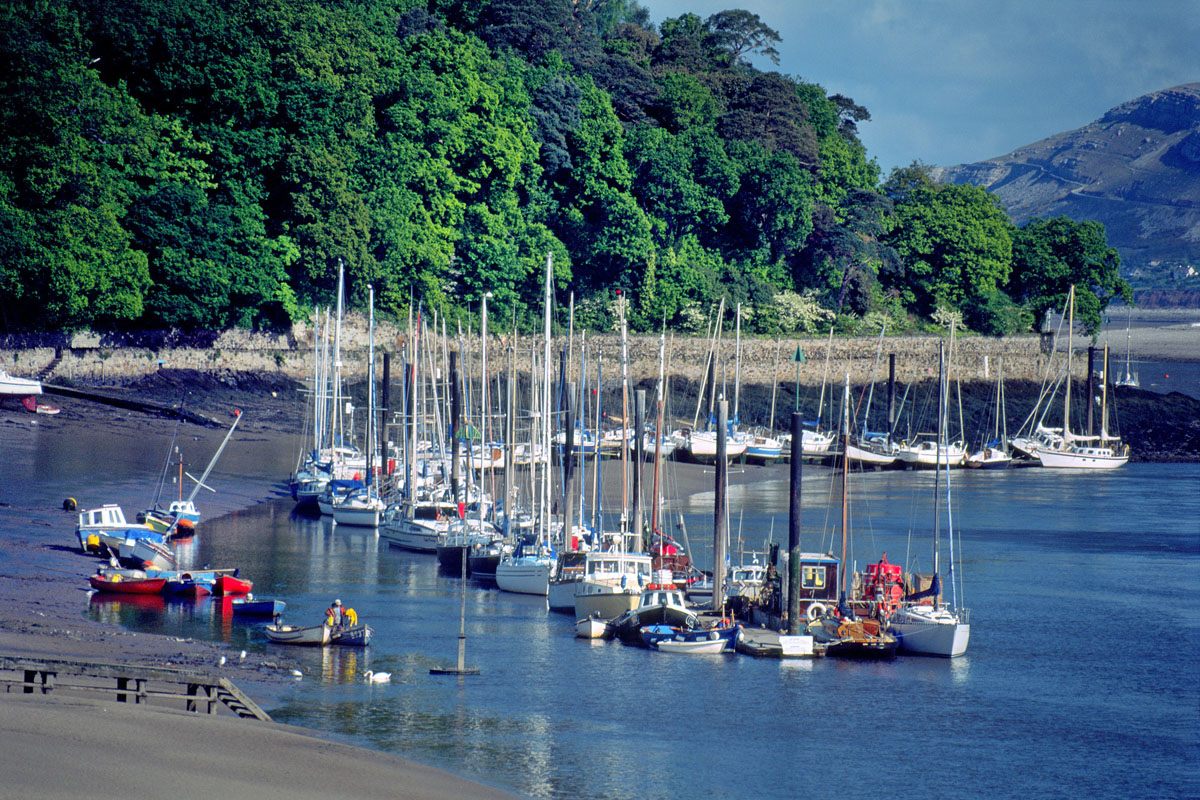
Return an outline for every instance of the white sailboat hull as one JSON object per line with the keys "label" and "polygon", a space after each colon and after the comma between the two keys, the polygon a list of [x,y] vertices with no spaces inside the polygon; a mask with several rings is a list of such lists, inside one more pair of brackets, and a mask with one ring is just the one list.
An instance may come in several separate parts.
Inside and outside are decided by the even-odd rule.
{"label": "white sailboat hull", "polygon": [[430,553],[437,553],[438,546],[444,539],[445,533],[440,526],[422,524],[421,521],[400,518],[388,521],[381,530],[381,538],[385,539],[390,544],[405,549],[417,552]]}
{"label": "white sailboat hull", "polygon": [[514,593],[547,596],[548,592],[551,567],[550,562],[524,563],[505,560],[497,566],[496,575],[496,584],[500,590]]}
{"label": "white sailboat hull", "polygon": [[858,447],[849,443],[846,447],[846,456],[850,461],[872,465],[884,466],[893,463],[896,459],[895,455],[880,453]]}
{"label": "white sailboat hull", "polygon": [[899,647],[903,652],[944,657],[956,657],[965,654],[969,643],[970,625],[956,614],[945,609],[934,610],[931,606],[915,606],[896,611],[890,621],[890,629],[899,639]]}
{"label": "white sailboat hull", "polygon": [[341,507],[334,507],[332,515],[335,523],[342,525],[361,526],[375,528],[379,526],[382,512],[382,508],[376,507],[349,508]]}
{"label": "white sailboat hull", "polygon": [[1128,453],[1114,453],[1110,448],[1073,448],[1066,450],[1037,450],[1035,455],[1044,467],[1095,470],[1116,469],[1128,463]]}

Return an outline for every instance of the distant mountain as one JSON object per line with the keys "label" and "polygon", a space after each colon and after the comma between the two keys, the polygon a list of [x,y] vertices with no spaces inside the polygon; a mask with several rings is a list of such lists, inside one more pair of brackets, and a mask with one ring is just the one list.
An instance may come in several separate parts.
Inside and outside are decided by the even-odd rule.
{"label": "distant mountain", "polygon": [[1200,288],[1187,275],[1189,265],[1200,273],[1200,83],[1191,83],[1148,94],[1113,108],[1100,119],[1084,127],[1050,137],[997,158],[972,164],[933,168],[932,175],[941,181],[979,185],[999,196],[1017,225],[1033,217],[1065,216],[1078,220],[1095,219],[1105,224],[1109,243],[1120,252],[1127,276],[1133,276],[1135,285],[1166,287],[1182,290]]}

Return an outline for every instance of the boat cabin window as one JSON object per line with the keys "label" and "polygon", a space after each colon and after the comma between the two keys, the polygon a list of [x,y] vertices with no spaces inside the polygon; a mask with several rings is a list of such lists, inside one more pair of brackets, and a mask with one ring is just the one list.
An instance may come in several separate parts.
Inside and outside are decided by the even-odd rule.
{"label": "boat cabin window", "polygon": [[824,589],[826,585],[826,568],[823,566],[803,566],[802,570],[801,583],[802,588],[807,589]]}

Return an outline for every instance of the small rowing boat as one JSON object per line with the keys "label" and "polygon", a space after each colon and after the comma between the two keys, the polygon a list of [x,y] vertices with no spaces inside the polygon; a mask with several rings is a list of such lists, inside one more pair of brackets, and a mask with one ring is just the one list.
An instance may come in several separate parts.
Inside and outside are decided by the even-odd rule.
{"label": "small rowing boat", "polygon": [[133,594],[161,594],[167,579],[158,577],[153,578],[149,577],[142,578],[132,577],[126,577],[120,574],[98,574],[90,576],[89,581],[93,589],[99,592]]}
{"label": "small rowing boat", "polygon": [[275,643],[306,646],[322,646],[330,643],[331,627],[324,624],[312,626],[294,626],[281,624],[269,624],[263,627],[269,640]]}

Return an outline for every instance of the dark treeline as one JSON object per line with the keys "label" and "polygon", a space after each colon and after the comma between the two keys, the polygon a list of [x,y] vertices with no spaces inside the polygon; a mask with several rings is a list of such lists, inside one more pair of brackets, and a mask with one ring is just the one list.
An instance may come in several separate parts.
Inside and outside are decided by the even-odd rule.
{"label": "dark treeline", "polygon": [[744,331],[765,333],[909,331],[959,318],[972,330],[995,335],[1028,329],[1078,284],[1077,319],[1093,330],[1111,297],[1129,294],[1102,225],[1059,218],[1013,226],[994,197],[975,187],[934,183],[918,163],[884,178],[856,135],[869,110],[808,80],[752,67],[750,59],[777,62],[778,35],[748,11],[725,11],[705,19],[689,14],[656,24],[631,0],[18,0],[0,10],[0,329],[7,332],[70,329],[279,327],[333,300],[339,258],[346,264],[350,304],[362,307],[372,283],[381,313],[400,316],[417,303],[453,318],[476,311],[485,292],[498,319],[532,327],[541,315],[542,264],[552,253],[558,303],[575,293],[577,325],[610,330],[621,302],[633,330],[705,331],[717,299],[742,306]]}

